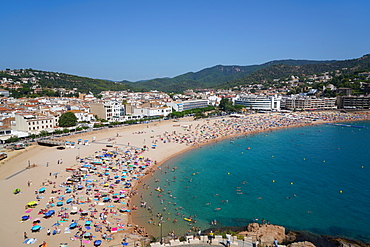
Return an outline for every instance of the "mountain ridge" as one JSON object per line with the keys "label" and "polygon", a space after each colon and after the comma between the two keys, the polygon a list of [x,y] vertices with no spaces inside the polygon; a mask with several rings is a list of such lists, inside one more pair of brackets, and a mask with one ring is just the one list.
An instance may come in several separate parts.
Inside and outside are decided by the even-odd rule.
{"label": "mountain ridge", "polygon": [[166,92],[172,92],[170,91],[179,92],[188,89],[214,87],[220,84],[222,84],[228,81],[233,81],[245,77],[258,70],[278,64],[284,64],[294,66],[300,65],[331,63],[338,61],[336,60],[303,60],[285,59],[283,60],[274,60],[258,65],[248,65],[244,66],[234,65],[217,65],[194,72],[189,72],[170,78],[158,78],[137,82],[132,82],[125,85],[128,85],[137,88],[142,91],[154,90],[158,90]]}

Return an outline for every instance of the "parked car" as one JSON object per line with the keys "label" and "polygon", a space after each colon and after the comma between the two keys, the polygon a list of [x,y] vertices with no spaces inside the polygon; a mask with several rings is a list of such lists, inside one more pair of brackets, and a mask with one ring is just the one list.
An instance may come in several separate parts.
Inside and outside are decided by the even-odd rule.
{"label": "parked car", "polygon": [[3,152],[1,153],[0,154],[0,160],[6,159],[7,158],[7,154]]}

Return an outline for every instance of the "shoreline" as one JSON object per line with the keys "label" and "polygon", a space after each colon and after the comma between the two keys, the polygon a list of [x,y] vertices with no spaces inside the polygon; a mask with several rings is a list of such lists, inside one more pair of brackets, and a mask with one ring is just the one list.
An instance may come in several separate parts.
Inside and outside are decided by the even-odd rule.
{"label": "shoreline", "polygon": [[[55,181],[59,183],[67,178],[68,173],[64,171],[66,167],[78,165],[74,157],[81,152],[81,157],[86,157],[112,143],[109,139],[116,137],[116,146],[124,148],[138,148],[145,145],[149,148],[141,155],[158,162],[145,170],[146,175],[135,181],[130,189],[131,192],[137,190],[140,183],[147,178],[154,169],[171,159],[183,153],[202,146],[223,140],[257,133],[265,131],[273,131],[279,129],[285,129],[295,127],[302,127],[324,123],[327,121],[317,121],[313,123],[306,123],[292,124],[288,126],[261,129],[253,131],[239,132],[231,135],[229,130],[221,131],[216,133],[215,138],[210,139],[204,138],[194,145],[191,141],[189,142],[190,137],[181,140],[182,132],[189,133],[180,125],[202,125],[217,128],[213,124],[217,123],[221,124],[225,121],[236,122],[240,120],[232,118],[225,118],[220,118],[194,121],[189,119],[185,119],[175,123],[170,120],[157,122],[152,122],[147,124],[124,126],[116,128],[100,130],[95,132],[87,132],[82,134],[65,137],[62,139],[76,140],[80,138],[90,139],[92,136],[96,136],[97,141],[88,146],[79,146],[78,149],[71,149],[60,151],[52,148],[33,145],[10,158],[1,162],[0,169],[0,185],[4,188],[0,194],[4,198],[10,198],[0,206],[0,211],[3,219],[10,224],[7,226],[1,226],[2,236],[11,236],[6,241],[9,246],[16,245],[11,239],[15,240],[21,236],[24,231],[30,231],[24,224],[19,225],[17,222],[22,213],[22,205],[31,199],[34,189],[28,189],[24,185],[28,179],[32,179],[35,185],[49,178],[49,172],[60,172],[60,176]],[[126,231],[115,233],[116,237],[108,245],[119,243],[123,236],[128,236],[133,239],[141,238],[130,227]],[[37,235],[40,241],[45,240],[50,244],[63,242],[63,238],[63,234],[50,237],[46,237],[42,234]],[[27,159],[36,164],[35,168],[29,169],[17,175],[13,178],[7,179],[10,175],[14,175],[27,165]],[[16,197],[9,192],[18,186],[22,191],[22,195]],[[268,117],[270,114],[255,114],[251,115],[246,115],[246,118],[257,118]],[[132,215],[125,215],[127,225],[134,224],[132,221]],[[360,121],[360,119],[345,119],[334,121],[339,122]],[[56,165],[56,159],[62,157],[65,162],[61,165]],[[51,162],[50,167],[45,168],[45,161]],[[149,147],[154,143],[158,146],[154,150]],[[179,138],[179,141],[170,142],[171,138]],[[78,243],[76,241],[69,243],[72,247]],[[369,120],[369,114],[367,114],[364,120]],[[130,197],[127,201],[132,201],[134,197]],[[169,140],[166,143],[160,138]],[[340,113],[332,112],[333,116]],[[194,133],[194,136],[199,136],[199,133]],[[325,111],[322,115],[329,115]],[[69,238],[65,234],[64,238]],[[31,187],[36,188],[33,184]],[[123,144],[129,142],[128,145]]]}
{"label": "shoreline", "polygon": [[[281,130],[293,128],[299,128],[304,127],[315,126],[324,124],[328,123],[332,124],[339,123],[353,122],[370,121],[370,117],[367,112],[367,118],[361,119],[350,119],[330,121],[325,121],[321,120],[314,122],[294,125],[274,128],[261,130],[245,133],[240,133],[229,136],[226,136],[215,139],[208,142],[202,143],[196,146],[189,147],[188,149],[179,152],[158,163],[156,166],[157,167],[162,165],[171,159],[200,147],[208,145],[211,145],[220,141],[236,138],[242,138],[261,133],[268,132],[272,132],[277,130]],[[347,237],[339,236],[334,236],[316,233],[311,234],[319,236],[323,238],[325,237],[329,237],[333,239],[336,238],[340,238],[351,241],[357,242],[362,240],[352,239]],[[288,229],[289,231],[298,233],[305,232],[311,233],[310,232],[303,230]],[[211,226],[201,232],[206,232],[217,229]],[[154,179],[148,177],[148,174],[140,181],[148,181],[148,179]],[[224,229],[230,227],[233,228],[238,226],[223,226]],[[157,226],[152,226],[151,229],[157,229]],[[138,183],[134,189],[138,189]],[[137,199],[138,194],[133,197]],[[134,221],[130,221],[134,224],[136,224]],[[146,190],[141,189],[142,192]],[[254,222],[249,222],[252,223]],[[242,228],[244,227],[239,227]],[[367,242],[362,242],[365,243]]]}

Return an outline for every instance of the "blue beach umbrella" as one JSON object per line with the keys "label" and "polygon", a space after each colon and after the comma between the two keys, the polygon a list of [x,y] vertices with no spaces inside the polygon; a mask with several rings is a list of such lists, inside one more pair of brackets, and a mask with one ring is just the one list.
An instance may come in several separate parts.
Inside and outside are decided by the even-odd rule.
{"label": "blue beach umbrella", "polygon": [[50,217],[56,212],[53,210],[49,210],[48,212],[44,213],[44,217]]}
{"label": "blue beach umbrella", "polygon": [[22,218],[22,221],[25,221],[31,218],[30,217],[29,215],[24,215],[26,216],[22,216],[21,220]]}
{"label": "blue beach umbrella", "polygon": [[102,242],[101,240],[95,240],[93,244],[95,245],[93,246],[99,246],[103,243]]}
{"label": "blue beach umbrella", "polygon": [[71,229],[75,229],[73,228],[77,227],[77,223],[74,222],[70,224],[69,227]]}
{"label": "blue beach umbrella", "polygon": [[36,225],[32,227],[31,230],[31,231],[35,232],[33,231],[37,231],[41,229],[41,226],[40,225]]}
{"label": "blue beach umbrella", "polygon": [[72,202],[72,198],[70,198],[65,202],[68,204]]}

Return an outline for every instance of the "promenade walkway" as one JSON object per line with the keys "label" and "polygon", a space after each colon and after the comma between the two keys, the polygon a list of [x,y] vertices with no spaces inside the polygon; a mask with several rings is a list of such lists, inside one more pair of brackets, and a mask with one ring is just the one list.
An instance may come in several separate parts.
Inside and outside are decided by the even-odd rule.
{"label": "promenade walkway", "polygon": [[[207,236],[201,236],[201,238],[200,239],[196,238],[195,239],[191,236],[187,236],[187,240],[183,242],[181,242],[178,240],[170,240],[169,243],[164,243],[166,244],[162,245],[158,242],[152,243],[150,245],[151,247],[172,246],[177,246],[196,247],[200,247],[221,246],[226,246],[226,239],[222,238],[222,236],[220,235],[216,235],[212,242],[212,244],[207,243],[208,239],[207,240]],[[234,235],[231,239],[231,247],[253,247],[252,237],[245,237],[244,240],[238,240]]]}

